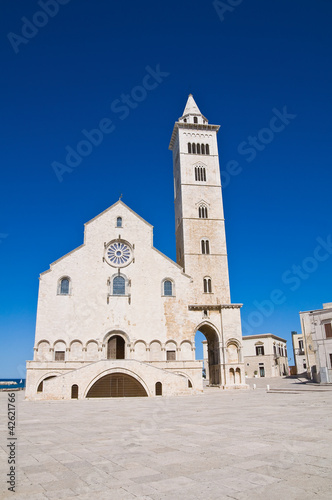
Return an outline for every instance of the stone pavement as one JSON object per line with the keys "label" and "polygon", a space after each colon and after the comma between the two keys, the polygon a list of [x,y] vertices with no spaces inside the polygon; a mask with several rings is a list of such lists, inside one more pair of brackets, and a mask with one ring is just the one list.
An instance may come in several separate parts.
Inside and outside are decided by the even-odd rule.
{"label": "stone pavement", "polygon": [[[163,398],[144,398],[72,401],[23,402],[24,392],[18,393],[18,483],[16,493],[8,492],[5,482],[8,470],[6,445],[7,429],[7,393],[0,393],[0,425],[1,437],[0,460],[0,498],[20,500],[74,499],[115,500],[144,499],[148,500],[235,499],[279,499],[330,499],[332,494],[332,436],[332,388],[299,383],[296,379],[253,379],[250,384],[256,383],[257,390],[228,392],[209,387],[203,395]],[[297,393],[266,393],[266,383],[276,388],[297,388]]]}

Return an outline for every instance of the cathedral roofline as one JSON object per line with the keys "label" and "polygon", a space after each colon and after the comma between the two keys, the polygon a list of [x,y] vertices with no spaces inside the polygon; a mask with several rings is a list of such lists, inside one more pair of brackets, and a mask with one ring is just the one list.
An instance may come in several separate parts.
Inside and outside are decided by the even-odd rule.
{"label": "cathedral roofline", "polygon": [[91,219],[83,225],[85,226],[89,224],[112,209],[119,204],[123,206],[127,209],[138,218],[143,222],[149,226],[149,227],[153,228],[153,226],[140,216],[133,210],[121,200],[118,200],[118,201],[93,218]]}

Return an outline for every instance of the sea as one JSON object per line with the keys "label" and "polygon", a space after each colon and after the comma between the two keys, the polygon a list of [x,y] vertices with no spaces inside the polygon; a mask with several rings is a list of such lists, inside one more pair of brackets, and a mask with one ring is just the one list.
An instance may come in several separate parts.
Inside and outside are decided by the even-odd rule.
{"label": "sea", "polygon": [[0,390],[3,389],[21,389],[25,388],[25,385],[26,379],[0,379]]}

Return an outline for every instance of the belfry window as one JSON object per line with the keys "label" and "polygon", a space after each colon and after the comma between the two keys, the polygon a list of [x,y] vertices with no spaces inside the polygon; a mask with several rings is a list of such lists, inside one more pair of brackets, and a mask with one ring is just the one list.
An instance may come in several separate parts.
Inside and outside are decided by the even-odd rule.
{"label": "belfry window", "polygon": [[205,154],[205,146],[203,143],[201,146],[201,153],[204,154]]}
{"label": "belfry window", "polygon": [[191,154],[192,150],[192,148],[191,143],[188,143],[188,153]]}
{"label": "belfry window", "polygon": [[206,145],[206,155],[209,155],[210,153],[209,145],[207,143]]}
{"label": "belfry window", "polygon": [[126,287],[126,281],[124,277],[119,275],[113,278],[112,289],[112,294],[115,295],[125,295]]}
{"label": "belfry window", "polygon": [[201,250],[202,254],[210,254],[210,249],[209,240],[207,239],[202,239],[201,242]]}
{"label": "belfry window", "polygon": [[195,154],[196,154],[196,145],[194,142],[192,145],[192,153]]}
{"label": "belfry window", "polygon": [[200,144],[197,144],[197,154],[200,154],[201,153]]}
{"label": "belfry window", "polygon": [[210,277],[205,277],[203,280],[203,285],[204,293],[212,293],[212,282]]}
{"label": "belfry window", "polygon": [[197,166],[199,167],[195,167],[195,181],[201,181],[205,182],[206,180],[206,171],[205,167]]}
{"label": "belfry window", "polygon": [[198,122],[198,118],[196,117],[194,117],[194,123],[197,124]]}
{"label": "belfry window", "polygon": [[199,205],[199,211],[198,209],[199,217],[200,218],[207,219],[208,217],[208,210],[206,206],[205,205],[201,205],[200,207]]}
{"label": "belfry window", "polygon": [[122,217],[117,217],[117,221],[116,226],[119,228],[123,227],[122,226]]}

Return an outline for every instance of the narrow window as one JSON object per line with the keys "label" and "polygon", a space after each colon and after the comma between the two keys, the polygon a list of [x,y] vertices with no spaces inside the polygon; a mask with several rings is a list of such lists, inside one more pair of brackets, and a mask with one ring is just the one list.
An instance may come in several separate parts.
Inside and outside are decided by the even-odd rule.
{"label": "narrow window", "polygon": [[192,145],[192,153],[195,154],[196,154],[196,145],[194,142]]}
{"label": "narrow window", "polygon": [[125,278],[121,276],[116,276],[113,280],[113,295],[125,295]]}
{"label": "narrow window", "polygon": [[276,346],[277,345],[273,345],[273,349],[274,355],[275,357],[277,355]]}
{"label": "narrow window", "polygon": [[206,207],[202,205],[202,206],[199,207],[199,218],[204,218],[204,219],[208,218],[208,216],[207,207]]}
{"label": "narrow window", "polygon": [[198,118],[196,117],[194,117],[194,123],[197,124],[198,122]]}
{"label": "narrow window", "polygon": [[201,240],[201,246],[202,254],[210,254],[209,240],[205,239],[207,240]]}
{"label": "narrow window", "polygon": [[212,293],[212,283],[210,278],[206,277],[205,279],[204,277],[203,283],[204,289],[204,293]]}
{"label": "narrow window", "polygon": [[60,294],[63,295],[68,295],[69,293],[69,280],[68,278],[64,278],[61,280],[60,287]]}
{"label": "narrow window", "polygon": [[122,227],[122,217],[117,217],[117,227]]}
{"label": "narrow window", "polygon": [[192,150],[191,143],[188,143],[188,153],[190,153],[191,155]]}
{"label": "narrow window", "polygon": [[192,384],[190,380],[188,378],[188,388],[192,388]]}
{"label": "narrow window", "polygon": [[184,119],[184,123],[187,123],[187,119],[185,117]]}
{"label": "narrow window", "polygon": [[332,370],[332,353],[329,354],[330,360],[330,367]]}
{"label": "narrow window", "polygon": [[209,155],[210,153],[209,145],[207,143],[206,145],[206,155]]}
{"label": "narrow window", "polygon": [[323,326],[325,327],[326,338],[332,338],[332,328],[331,323],[327,323]]}
{"label": "narrow window", "polygon": [[202,179],[200,180],[205,181],[206,181],[206,172],[205,168],[202,168]]}
{"label": "narrow window", "polygon": [[197,154],[200,154],[200,144],[197,144]]}
{"label": "narrow window", "polygon": [[205,146],[203,143],[201,146],[201,153],[204,154],[205,154]]}
{"label": "narrow window", "polygon": [[256,354],[257,356],[264,355],[264,346],[256,346]]}
{"label": "narrow window", "polygon": [[162,396],[162,384],[161,382],[157,382],[155,385],[155,392],[156,396]]}
{"label": "narrow window", "polygon": [[71,399],[78,399],[78,386],[79,385],[75,384],[73,386],[72,384],[71,391]]}
{"label": "narrow window", "polygon": [[172,296],[173,292],[172,287],[173,289],[172,282],[169,280],[165,280],[164,283],[164,295],[167,296]]}
{"label": "narrow window", "polygon": [[168,351],[167,352],[167,361],[175,361],[176,359],[176,351],[172,350]]}
{"label": "narrow window", "polygon": [[55,351],[55,361],[64,361],[65,359],[65,351]]}
{"label": "narrow window", "polygon": [[198,179],[198,170],[196,166],[195,168],[195,181],[199,180]]}

